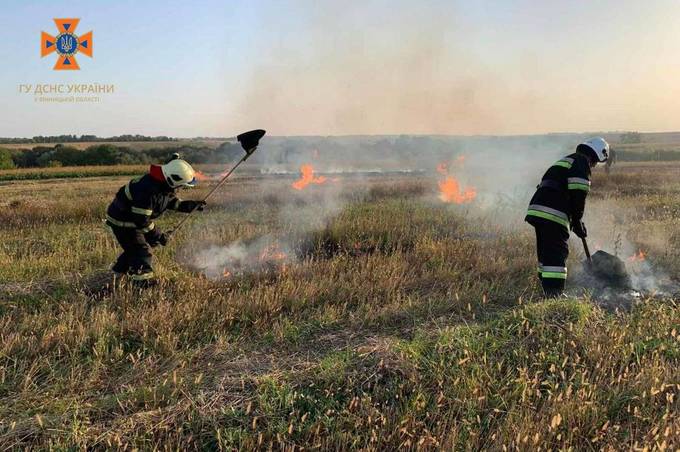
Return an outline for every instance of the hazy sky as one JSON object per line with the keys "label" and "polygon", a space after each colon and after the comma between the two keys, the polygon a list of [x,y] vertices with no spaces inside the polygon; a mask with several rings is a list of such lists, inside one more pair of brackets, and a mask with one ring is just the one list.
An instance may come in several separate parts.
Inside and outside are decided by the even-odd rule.
{"label": "hazy sky", "polygon": [[[544,1],[342,0],[118,1],[6,1],[0,13],[2,50],[0,136],[26,136],[67,133],[107,135],[126,133],[181,136],[230,136],[245,129],[261,127],[276,135],[395,134],[516,134],[564,131],[635,130],[680,130],[680,2],[668,0]],[[80,17],[77,34],[94,30],[94,59],[79,55],[80,71],[54,71],[55,55],[39,58],[40,30],[56,34],[53,18]],[[116,92],[93,104],[42,104],[17,91],[19,83],[114,83]]]}

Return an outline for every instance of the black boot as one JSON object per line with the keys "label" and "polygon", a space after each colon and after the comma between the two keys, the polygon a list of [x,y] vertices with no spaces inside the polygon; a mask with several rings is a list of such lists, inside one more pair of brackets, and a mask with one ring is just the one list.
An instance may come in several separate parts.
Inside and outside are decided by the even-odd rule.
{"label": "black boot", "polygon": [[130,280],[133,287],[141,289],[148,289],[156,286],[158,283],[157,278],[153,277],[153,273],[149,273],[145,274],[136,274],[130,275]]}
{"label": "black boot", "polygon": [[556,298],[560,297],[564,295],[565,281],[564,279],[552,278],[541,278],[542,285],[544,292],[545,298]]}

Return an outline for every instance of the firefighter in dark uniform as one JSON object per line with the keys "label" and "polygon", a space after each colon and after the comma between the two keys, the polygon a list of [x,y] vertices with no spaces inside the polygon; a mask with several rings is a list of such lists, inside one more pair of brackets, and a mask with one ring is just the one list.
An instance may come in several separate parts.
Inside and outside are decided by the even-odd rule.
{"label": "firefighter in dark uniform", "polygon": [[591,169],[599,162],[606,162],[609,152],[609,144],[602,138],[592,138],[577,146],[576,152],[558,161],[547,170],[530,202],[525,220],[535,228],[537,244],[538,266],[538,275],[546,297],[551,298],[559,296],[563,293],[567,276],[566,262],[568,255],[569,227],[579,238],[586,238],[587,232],[582,220],[587,195],[590,189]]}
{"label": "firefighter in dark uniform", "polygon": [[112,230],[123,251],[112,268],[113,272],[119,277],[126,275],[136,285],[143,287],[154,285],[151,248],[160,245],[167,246],[169,235],[160,231],[152,221],[168,209],[186,213],[203,209],[204,201],[182,201],[176,197],[176,191],[181,188],[192,187],[196,184],[195,173],[191,165],[175,154],[165,165],[152,165],[148,174],[132,180],[127,184],[119,189],[113,201],[108,208],[105,222]]}

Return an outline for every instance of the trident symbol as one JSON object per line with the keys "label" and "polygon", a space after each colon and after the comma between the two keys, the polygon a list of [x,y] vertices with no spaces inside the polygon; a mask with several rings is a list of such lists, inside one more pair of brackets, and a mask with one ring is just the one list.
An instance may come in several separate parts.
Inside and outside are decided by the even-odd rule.
{"label": "trident symbol", "polygon": [[69,35],[61,37],[61,41],[62,47],[65,52],[66,53],[70,53],[73,48],[73,37]]}
{"label": "trident symbol", "polygon": [[41,32],[40,49],[41,58],[55,52],[59,55],[54,68],[56,70],[78,70],[80,69],[76,61],[76,54],[82,54],[91,58],[93,55],[93,35],[92,31],[82,34],[74,34],[80,20],[77,18],[59,18],[53,20],[59,32],[55,37],[43,31]]}

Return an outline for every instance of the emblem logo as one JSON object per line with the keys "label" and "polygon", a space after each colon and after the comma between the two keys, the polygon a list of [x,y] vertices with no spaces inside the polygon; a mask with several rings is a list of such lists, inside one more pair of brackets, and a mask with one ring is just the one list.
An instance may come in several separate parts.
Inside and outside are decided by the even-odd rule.
{"label": "emblem logo", "polygon": [[81,53],[89,57],[93,57],[93,32],[91,31],[79,36],[74,33],[80,19],[76,18],[64,18],[60,19],[53,19],[60,33],[55,37],[43,31],[41,33],[41,57],[44,57],[54,52],[59,56],[53,70],[79,70],[80,68],[76,60],[76,54]]}

